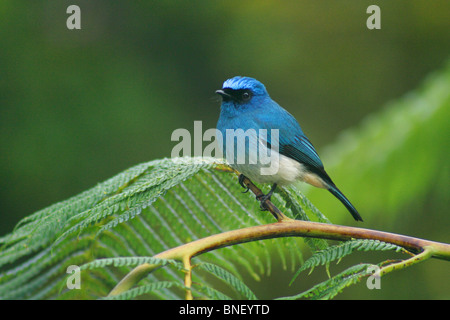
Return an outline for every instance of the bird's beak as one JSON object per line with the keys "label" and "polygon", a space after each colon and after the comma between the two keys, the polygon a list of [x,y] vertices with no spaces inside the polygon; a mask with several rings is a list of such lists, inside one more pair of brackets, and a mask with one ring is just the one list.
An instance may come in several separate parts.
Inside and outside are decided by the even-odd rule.
{"label": "bird's beak", "polygon": [[219,89],[221,90],[216,90],[215,93],[220,95],[224,101],[228,101],[233,99],[233,96],[232,96],[224,91],[225,90]]}

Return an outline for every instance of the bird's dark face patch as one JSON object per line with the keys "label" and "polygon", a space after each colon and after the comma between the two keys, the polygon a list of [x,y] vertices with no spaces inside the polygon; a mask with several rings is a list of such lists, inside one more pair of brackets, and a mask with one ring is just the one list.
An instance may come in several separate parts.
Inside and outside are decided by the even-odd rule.
{"label": "bird's dark face patch", "polygon": [[252,99],[253,95],[252,91],[249,89],[237,89],[237,90],[229,88],[225,88],[221,90],[218,90],[217,93],[221,95],[224,102],[225,101],[233,101],[238,103],[241,104],[249,102]]}

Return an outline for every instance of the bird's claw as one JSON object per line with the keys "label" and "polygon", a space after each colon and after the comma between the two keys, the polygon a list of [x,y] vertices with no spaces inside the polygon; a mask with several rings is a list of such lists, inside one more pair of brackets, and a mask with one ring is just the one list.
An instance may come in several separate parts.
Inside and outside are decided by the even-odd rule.
{"label": "bird's claw", "polygon": [[245,189],[247,189],[241,193],[247,193],[249,191],[249,187],[248,186],[244,184],[244,180],[246,177],[242,174],[240,174],[238,180],[240,185]]}
{"label": "bird's claw", "polygon": [[265,194],[261,194],[257,196],[256,197],[257,200],[260,201],[260,207],[262,211],[268,211],[268,207],[266,203],[266,201],[270,201],[271,199],[271,197],[275,190],[277,186],[277,185],[275,182],[272,187],[268,193],[264,195]]}
{"label": "bird's claw", "polygon": [[267,195],[262,194],[255,197],[259,202],[260,200],[260,207],[261,211],[268,211],[268,208],[266,202],[268,199],[270,202],[271,196],[271,194],[265,194]]}
{"label": "bird's claw", "polygon": [[[266,203],[266,201],[271,200],[271,197],[274,191],[277,186],[276,182],[267,194],[261,194],[256,196],[256,198],[260,203],[260,209],[263,211],[268,211],[269,209]],[[247,189],[242,193],[246,193],[250,190],[249,186],[244,183],[244,179],[246,178],[243,174],[239,174],[238,181],[241,186],[245,189]]]}

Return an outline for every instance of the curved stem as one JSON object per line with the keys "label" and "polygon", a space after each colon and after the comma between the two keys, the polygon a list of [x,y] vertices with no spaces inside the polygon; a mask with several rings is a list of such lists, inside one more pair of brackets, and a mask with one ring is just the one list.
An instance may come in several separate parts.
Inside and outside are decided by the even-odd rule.
{"label": "curved stem", "polygon": [[[345,241],[355,239],[369,239],[382,241],[400,246],[417,255],[409,259],[381,268],[382,275],[397,269],[406,267],[432,257],[446,260],[450,260],[450,245],[446,244],[397,234],[361,228],[336,225],[306,221],[294,220],[284,215],[270,200],[266,200],[265,205],[278,222],[264,225],[245,228],[217,234],[182,245],[168,250],[156,255],[155,258],[166,259],[173,259],[182,261],[186,270],[185,282],[186,292],[186,299],[192,299],[191,284],[191,258],[206,252],[224,247],[247,242],[280,237],[310,237]],[[155,270],[160,266],[144,264],[135,268],[116,285],[109,295],[115,295],[130,289],[149,273]],[[242,181],[257,197],[263,194],[261,190],[253,184],[249,178],[245,177]],[[229,167],[224,167],[223,171],[232,171],[239,175],[239,173]]]}
{"label": "curved stem", "polygon": [[[189,259],[203,253],[227,246],[266,239],[281,237],[288,237],[292,236],[301,237],[310,237],[345,241],[353,239],[372,239],[394,244],[402,247],[414,253],[420,253],[426,248],[428,249],[427,254],[435,258],[450,260],[450,245],[412,237],[396,234],[374,230],[306,221],[294,220],[291,219],[275,223],[245,228],[226,232],[214,235],[191,242],[165,251],[155,256],[156,258],[180,260],[185,263]],[[131,288],[149,273],[156,269],[155,265],[144,264],[137,267],[133,270],[121,281],[116,286],[108,295],[114,295],[125,291]],[[420,255],[414,257],[420,257]]]}

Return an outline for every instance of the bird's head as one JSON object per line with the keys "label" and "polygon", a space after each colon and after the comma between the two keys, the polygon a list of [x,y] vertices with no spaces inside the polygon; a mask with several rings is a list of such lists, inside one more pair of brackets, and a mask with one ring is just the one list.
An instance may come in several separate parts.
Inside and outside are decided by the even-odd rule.
{"label": "bird's head", "polygon": [[262,83],[255,79],[247,77],[238,76],[227,80],[223,84],[223,88],[216,91],[222,98],[222,108],[230,109],[229,108],[241,110],[253,107],[257,107],[263,99],[270,98],[265,87]]}

